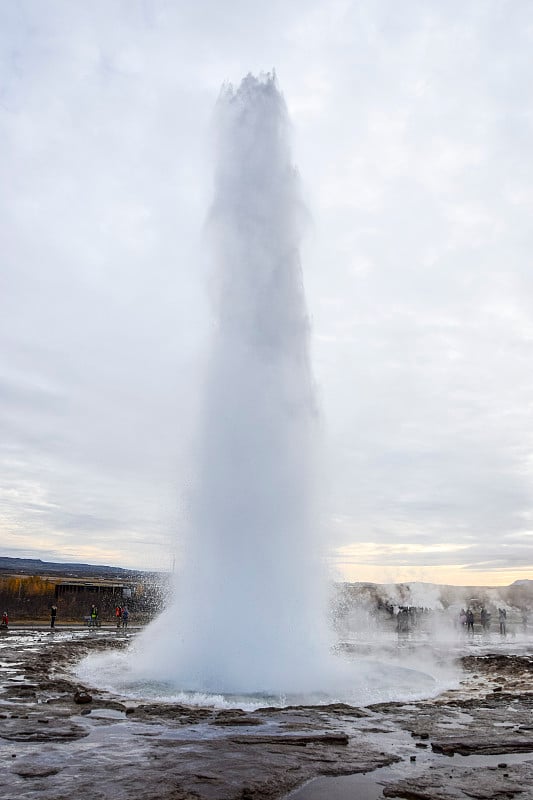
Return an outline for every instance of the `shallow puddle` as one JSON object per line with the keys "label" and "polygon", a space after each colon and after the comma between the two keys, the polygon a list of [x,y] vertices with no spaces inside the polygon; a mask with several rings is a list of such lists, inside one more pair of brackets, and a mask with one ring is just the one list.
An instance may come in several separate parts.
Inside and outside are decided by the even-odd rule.
{"label": "shallow puddle", "polygon": [[[417,773],[417,767],[413,765],[413,770],[409,771],[409,765],[405,762],[394,766],[379,768],[369,773],[360,773],[343,776],[315,778],[286,796],[286,800],[350,800],[383,800],[383,785]],[[486,767],[490,769],[504,769],[509,765],[533,762],[533,753],[508,753],[506,754],[462,756],[456,753],[453,757],[428,755],[430,760],[436,763],[447,763],[455,766]]]}

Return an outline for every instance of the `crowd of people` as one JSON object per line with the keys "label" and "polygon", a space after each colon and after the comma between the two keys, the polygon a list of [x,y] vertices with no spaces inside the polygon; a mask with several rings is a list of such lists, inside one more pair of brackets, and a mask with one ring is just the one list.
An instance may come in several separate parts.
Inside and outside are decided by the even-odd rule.
{"label": "crowd of people", "polygon": [[[462,608],[454,620],[455,626],[466,634],[472,635],[481,629],[481,633],[488,633],[491,629],[491,623],[493,615],[485,606],[477,605]],[[412,632],[421,624],[424,617],[432,615],[429,609],[405,605],[392,610],[391,615],[395,618],[397,634],[404,634]],[[520,609],[520,623],[515,612],[512,616],[510,628],[507,621],[508,611],[505,607],[498,607],[497,611],[498,629],[500,634],[503,638],[509,634],[515,635],[519,626],[524,633],[528,631],[528,609]],[[423,625],[427,627],[428,621]]]}
{"label": "crowd of people", "polygon": [[[125,605],[117,605],[115,609],[115,616],[117,628],[127,628],[130,614],[128,607]],[[91,628],[95,628],[100,626],[99,610],[96,604],[91,604],[90,611],[85,623]],[[50,605],[50,628],[54,630],[58,611],[57,604]],[[9,627],[9,616],[6,609],[2,615],[0,625],[0,631],[7,632]]]}
{"label": "crowd of people", "polygon": [[[418,626],[421,620],[421,618],[430,614],[430,610],[424,607],[410,606],[399,606],[396,616],[396,627],[398,633],[405,633]],[[390,612],[388,608],[386,610]]]}
{"label": "crowd of people", "polygon": [[[125,605],[117,605],[114,612],[117,628],[127,628],[130,613],[128,607]],[[94,603],[91,607],[88,622],[89,627],[100,627],[99,612],[97,607]]]}
{"label": "crowd of people", "polygon": [[[475,618],[473,610],[469,607],[466,609],[462,608],[459,615],[459,624],[461,628],[465,629],[467,633],[473,634]],[[502,607],[497,607],[498,617],[499,633],[503,636],[507,636],[507,610]],[[483,631],[486,632],[490,630],[491,620],[492,616],[483,605],[479,613],[479,622]],[[523,610],[521,616],[522,629],[526,632],[528,623],[528,616],[527,611]]]}
{"label": "crowd of people", "polygon": [[123,607],[117,605],[115,609],[115,616],[116,620],[117,628],[127,628],[129,617],[129,609],[125,606],[121,606]]}

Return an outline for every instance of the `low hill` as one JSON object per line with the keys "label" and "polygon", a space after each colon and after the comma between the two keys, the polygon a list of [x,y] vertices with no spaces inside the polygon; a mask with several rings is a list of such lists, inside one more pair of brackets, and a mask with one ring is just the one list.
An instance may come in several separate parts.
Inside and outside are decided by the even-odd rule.
{"label": "low hill", "polygon": [[5,557],[0,556],[0,573],[6,574],[29,575],[46,575],[50,576],[59,575],[66,577],[96,577],[114,579],[123,579],[142,574],[140,570],[130,570],[113,566],[94,565],[79,563],[65,563],[49,562],[38,559],[17,558]]}

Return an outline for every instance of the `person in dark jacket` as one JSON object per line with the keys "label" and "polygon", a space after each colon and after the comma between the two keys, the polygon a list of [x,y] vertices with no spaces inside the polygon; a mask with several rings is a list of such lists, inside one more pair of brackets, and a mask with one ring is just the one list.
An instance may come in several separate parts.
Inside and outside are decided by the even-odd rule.
{"label": "person in dark jacket", "polygon": [[474,633],[474,616],[473,611],[469,608],[466,613],[466,618],[467,632]]}

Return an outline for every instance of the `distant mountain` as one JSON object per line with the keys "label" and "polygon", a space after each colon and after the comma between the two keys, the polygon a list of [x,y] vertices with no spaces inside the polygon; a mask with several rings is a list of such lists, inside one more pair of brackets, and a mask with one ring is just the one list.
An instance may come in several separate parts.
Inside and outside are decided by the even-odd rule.
{"label": "distant mountain", "polygon": [[16,573],[26,575],[50,575],[59,574],[72,577],[86,577],[91,576],[105,578],[124,578],[140,574],[140,570],[131,570],[118,567],[75,563],[64,563],[48,562],[37,559],[0,557],[0,572]]}

